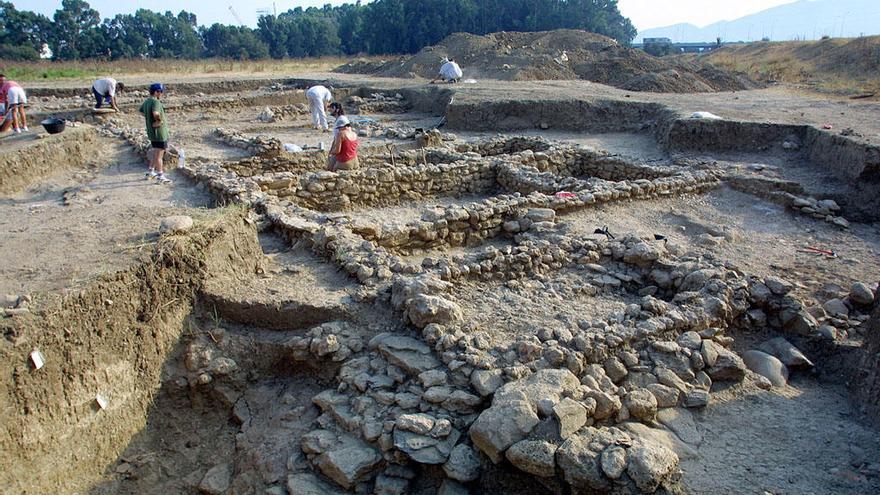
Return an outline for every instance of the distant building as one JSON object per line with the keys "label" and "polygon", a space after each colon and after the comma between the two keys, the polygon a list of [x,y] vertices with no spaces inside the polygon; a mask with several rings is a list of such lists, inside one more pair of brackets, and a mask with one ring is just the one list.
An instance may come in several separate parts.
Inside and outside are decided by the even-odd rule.
{"label": "distant building", "polygon": [[654,44],[662,44],[667,45],[672,43],[671,39],[666,37],[659,38],[643,38],[643,45]]}
{"label": "distant building", "polygon": [[47,59],[52,59],[53,55],[52,51],[47,43],[43,43],[41,48],[40,55],[40,59],[49,60]]}

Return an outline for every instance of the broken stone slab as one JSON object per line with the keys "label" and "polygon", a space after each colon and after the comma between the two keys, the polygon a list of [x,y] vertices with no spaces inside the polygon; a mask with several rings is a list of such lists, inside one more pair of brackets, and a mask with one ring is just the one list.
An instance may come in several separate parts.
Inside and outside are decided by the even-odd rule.
{"label": "broken stone slab", "polygon": [[813,368],[814,364],[795,346],[783,337],[778,337],[764,342],[759,346],[759,350],[776,357],[788,368]]}
{"label": "broken stone slab", "polygon": [[394,441],[394,447],[403,452],[413,460],[419,463],[435,465],[447,462],[451,453],[461,434],[458,430],[451,429],[449,434],[443,438],[436,438],[432,436],[419,434],[399,429],[395,429],[393,437]]}
{"label": "broken stone slab", "polygon": [[403,369],[412,375],[418,375],[423,372],[439,367],[440,363],[434,355],[431,349],[424,342],[408,337],[386,333],[375,336],[369,343],[370,349],[376,349],[391,363]]}
{"label": "broken stone slab", "polygon": [[784,364],[777,358],[764,352],[756,350],[751,350],[743,353],[743,360],[747,367],[754,372],[766,378],[776,387],[783,387],[787,384],[788,374],[788,370]]}
{"label": "broken stone slab", "polygon": [[374,449],[368,445],[358,441],[344,447],[321,454],[316,461],[316,465],[323,474],[345,489],[350,489],[360,482],[365,480],[379,465],[383,457]]}

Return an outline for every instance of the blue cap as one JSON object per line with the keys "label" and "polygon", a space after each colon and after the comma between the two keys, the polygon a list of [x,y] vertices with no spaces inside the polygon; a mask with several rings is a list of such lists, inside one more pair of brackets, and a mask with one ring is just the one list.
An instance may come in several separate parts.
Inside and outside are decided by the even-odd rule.
{"label": "blue cap", "polygon": [[154,83],[150,85],[149,90],[151,93],[156,92],[165,92],[165,88],[163,84],[161,83]]}

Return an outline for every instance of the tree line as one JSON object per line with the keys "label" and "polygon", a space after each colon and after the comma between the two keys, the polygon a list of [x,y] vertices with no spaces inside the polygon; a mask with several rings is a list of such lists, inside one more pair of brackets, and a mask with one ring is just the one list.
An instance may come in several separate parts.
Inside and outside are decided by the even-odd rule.
{"label": "tree line", "polygon": [[146,9],[105,19],[84,0],[65,0],[52,17],[17,9],[11,3],[0,1],[0,60],[33,60],[38,58],[43,44],[47,44],[57,60],[151,58],[171,58],[194,59],[205,57],[219,57],[236,59],[293,58],[335,55],[413,53],[456,32],[483,34],[501,31],[540,31],[565,28],[584,30],[606,35],[628,45],[637,33],[631,22],[620,14],[616,0],[376,0],[369,3],[292,9],[275,16],[260,16],[257,28],[218,24],[199,26],[195,14],[185,12],[160,14]]}

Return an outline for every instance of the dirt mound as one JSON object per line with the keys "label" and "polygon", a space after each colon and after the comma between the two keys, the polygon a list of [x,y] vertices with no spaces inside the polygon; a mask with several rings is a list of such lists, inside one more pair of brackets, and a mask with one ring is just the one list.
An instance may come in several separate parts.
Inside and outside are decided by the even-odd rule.
{"label": "dirt mound", "polygon": [[526,80],[561,80],[582,79],[636,91],[670,92],[683,93],[750,89],[756,86],[746,78],[697,64],[671,61],[654,57],[644,52],[620,45],[615,40],[596,34],[575,30],[557,30],[545,32],[503,32],[480,36],[463,33],[453,34],[435,46],[427,47],[411,57],[400,61],[377,63],[355,61],[338,68],[339,72],[364,73],[388,77],[411,78],[435,78],[443,57],[452,57],[463,67],[466,78],[521,81]]}

